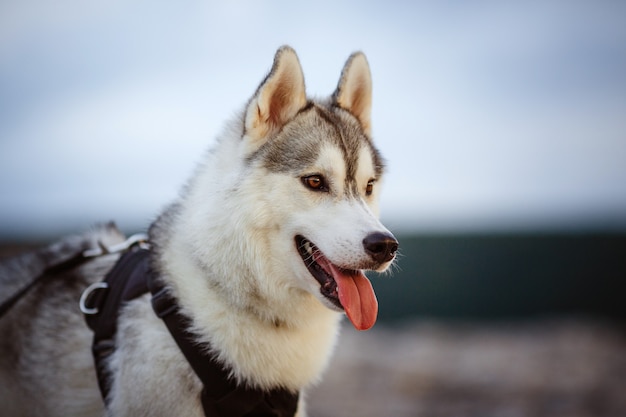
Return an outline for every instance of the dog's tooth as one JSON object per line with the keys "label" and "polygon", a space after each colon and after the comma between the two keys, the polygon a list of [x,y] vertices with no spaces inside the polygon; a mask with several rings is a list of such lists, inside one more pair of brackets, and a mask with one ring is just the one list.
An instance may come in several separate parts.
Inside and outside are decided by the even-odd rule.
{"label": "dog's tooth", "polygon": [[312,250],[310,242],[308,242],[308,241],[304,243],[304,247],[306,251],[310,254],[312,254]]}

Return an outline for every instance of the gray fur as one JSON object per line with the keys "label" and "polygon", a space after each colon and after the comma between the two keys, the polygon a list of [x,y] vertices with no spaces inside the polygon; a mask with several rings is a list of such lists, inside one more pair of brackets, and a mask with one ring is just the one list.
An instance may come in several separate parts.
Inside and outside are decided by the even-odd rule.
{"label": "gray fur", "polygon": [[[92,337],[78,308],[77,301],[85,287],[91,283],[100,280],[116,260],[116,256],[106,256],[87,263],[72,271],[48,277],[17,303],[0,321],[0,401],[3,416],[42,416],[96,415],[101,414],[103,409],[96,382],[90,347]],[[68,237],[48,247],[0,263],[0,298],[4,299],[29,282],[46,268],[88,248],[96,247],[96,240],[111,244],[123,241],[122,235],[110,224],[83,236]]]}
{"label": "gray fur", "polygon": [[381,177],[384,172],[384,162],[380,153],[362,129],[355,117],[335,104],[314,101],[310,101],[308,105],[274,137],[267,142],[248,158],[250,163],[259,161],[269,172],[296,174],[300,173],[303,167],[311,165],[319,153],[320,147],[325,144],[332,144],[342,151],[347,171],[345,189],[354,194],[358,194],[354,178],[360,150],[364,148],[369,150],[376,168],[376,179]]}

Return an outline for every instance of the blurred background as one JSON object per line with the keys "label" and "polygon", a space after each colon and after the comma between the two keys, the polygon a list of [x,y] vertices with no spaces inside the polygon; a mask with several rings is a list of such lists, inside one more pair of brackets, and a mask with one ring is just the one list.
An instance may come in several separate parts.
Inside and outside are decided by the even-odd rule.
{"label": "blurred background", "polygon": [[438,2],[305,2],[117,1],[97,2],[24,0],[0,3],[0,256],[89,228],[94,223],[113,220],[128,233],[145,230],[162,208],[172,200],[229,118],[243,106],[271,66],[274,52],[282,43],[292,45],[300,56],[309,95],[327,96],[334,90],[343,64],[353,50],[366,52],[374,80],[373,136],[389,165],[381,204],[383,220],[401,240],[401,256],[392,274],[372,278],[380,303],[379,322],[373,330],[362,334],[346,327],[330,370],[309,401],[313,416],[626,416],[626,352],[624,283],[626,279],[626,3],[614,1]]}

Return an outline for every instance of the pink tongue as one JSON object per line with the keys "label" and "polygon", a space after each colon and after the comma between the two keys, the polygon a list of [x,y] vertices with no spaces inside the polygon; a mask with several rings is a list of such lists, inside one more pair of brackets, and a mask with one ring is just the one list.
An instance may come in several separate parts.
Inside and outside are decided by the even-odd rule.
{"label": "pink tongue", "polygon": [[330,262],[326,265],[332,269],[332,274],[337,284],[337,288],[339,299],[349,319],[357,330],[369,330],[375,323],[377,318],[378,304],[374,291],[370,282],[362,272],[353,272],[349,274],[337,268]]}

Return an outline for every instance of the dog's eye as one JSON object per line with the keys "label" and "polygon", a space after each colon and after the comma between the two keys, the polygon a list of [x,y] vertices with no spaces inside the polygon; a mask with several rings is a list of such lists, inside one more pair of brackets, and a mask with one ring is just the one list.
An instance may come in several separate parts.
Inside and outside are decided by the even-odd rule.
{"label": "dog's eye", "polygon": [[373,190],[373,188],[375,180],[371,179],[373,180],[368,181],[367,185],[365,190],[366,196],[370,196],[372,194]]}
{"label": "dog's eye", "polygon": [[323,176],[319,175],[309,175],[311,176],[302,177],[302,180],[305,186],[310,189],[316,191],[328,191],[325,180],[324,180]]}

